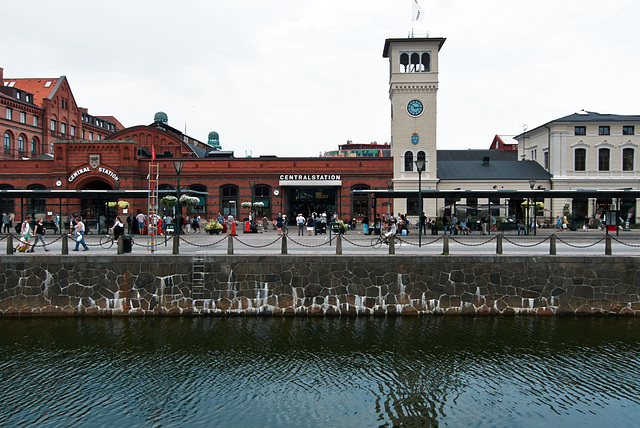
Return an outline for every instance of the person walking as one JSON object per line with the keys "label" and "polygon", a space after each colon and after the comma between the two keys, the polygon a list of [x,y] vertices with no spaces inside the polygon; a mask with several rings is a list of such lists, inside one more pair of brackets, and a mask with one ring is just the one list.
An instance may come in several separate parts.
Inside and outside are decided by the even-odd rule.
{"label": "person walking", "polygon": [[84,248],[83,252],[84,251],[88,251],[89,249],[87,245],[84,240],[84,235],[86,230],[85,225],[82,220],[82,216],[78,215],[76,219],[75,231],[76,241],[75,249],[72,251],[79,251],[79,246],[81,243]]}
{"label": "person walking", "polygon": [[4,233],[9,233],[11,228],[11,217],[8,211],[3,217],[2,221],[2,225]]}
{"label": "person walking", "polygon": [[44,227],[43,220],[42,218],[38,218],[36,223],[34,233],[35,231],[35,241],[32,247],[31,252],[34,252],[35,247],[38,243],[39,241],[42,242],[42,245],[45,252],[47,252],[50,250],[46,248],[46,243],[44,237],[45,232],[46,228]]}
{"label": "person walking", "polygon": [[284,221],[283,217],[282,217],[281,213],[278,213],[278,216],[275,221],[276,223],[276,228],[279,236],[280,235],[282,234],[282,229]]}
{"label": "person walking", "polygon": [[30,247],[31,235],[32,233],[30,224],[31,216],[27,216],[25,220],[22,223],[20,229],[20,237],[18,246],[14,250],[14,252],[19,251],[30,252],[34,251],[29,249]]}

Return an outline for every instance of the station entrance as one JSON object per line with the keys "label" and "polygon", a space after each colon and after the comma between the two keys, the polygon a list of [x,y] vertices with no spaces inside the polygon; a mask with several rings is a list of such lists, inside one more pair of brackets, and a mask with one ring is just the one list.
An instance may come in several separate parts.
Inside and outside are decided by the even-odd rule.
{"label": "station entrance", "polygon": [[290,187],[285,190],[286,203],[285,208],[287,216],[291,222],[299,212],[306,217],[313,213],[321,214],[326,211],[328,216],[337,211],[337,198],[338,192],[336,187],[300,187],[296,188]]}

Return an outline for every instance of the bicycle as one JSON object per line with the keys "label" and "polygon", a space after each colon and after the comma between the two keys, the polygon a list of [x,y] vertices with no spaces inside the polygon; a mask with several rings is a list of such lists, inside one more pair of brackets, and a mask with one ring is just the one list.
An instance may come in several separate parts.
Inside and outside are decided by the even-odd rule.
{"label": "bicycle", "polygon": [[[389,240],[387,239],[386,235],[380,235],[373,238],[372,238],[371,242],[371,246],[376,249],[381,247],[382,244],[388,245],[389,244]],[[401,247],[403,241],[398,237],[394,235],[394,246],[397,248]]]}
{"label": "bicycle", "polygon": [[[114,242],[117,242],[117,239],[112,236],[111,234],[106,234],[108,235],[105,235],[100,238],[99,245],[104,249],[109,249],[113,246]],[[132,246],[134,242],[134,240],[133,235],[128,235],[128,236],[131,241]]]}

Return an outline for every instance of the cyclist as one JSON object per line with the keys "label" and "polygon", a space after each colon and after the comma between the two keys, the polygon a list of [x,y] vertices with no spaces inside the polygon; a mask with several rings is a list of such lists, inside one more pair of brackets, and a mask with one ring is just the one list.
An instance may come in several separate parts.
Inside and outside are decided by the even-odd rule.
{"label": "cyclist", "polygon": [[385,238],[385,243],[387,244],[389,240],[390,237],[393,236],[395,237],[397,233],[397,221],[396,219],[392,217],[390,221],[390,230],[386,233],[384,234]]}

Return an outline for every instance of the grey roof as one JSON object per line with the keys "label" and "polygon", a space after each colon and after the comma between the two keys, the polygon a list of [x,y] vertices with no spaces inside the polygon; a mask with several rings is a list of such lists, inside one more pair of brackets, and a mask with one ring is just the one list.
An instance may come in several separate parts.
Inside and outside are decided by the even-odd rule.
{"label": "grey roof", "polygon": [[[496,150],[438,150],[437,155],[437,177],[441,180],[520,180],[525,181],[533,179],[538,180],[550,180],[552,176],[537,162],[528,160],[518,161],[516,152],[508,152]],[[488,162],[482,159],[488,157]]]}
{"label": "grey roof", "polygon": [[[553,120],[526,132],[532,132],[552,123],[559,122],[570,122],[586,123],[593,122],[597,123],[618,122],[624,122],[628,123],[640,121],[640,115],[628,115],[604,114],[582,110],[579,112]],[[514,137],[516,139],[520,138],[523,134],[520,134]]]}

